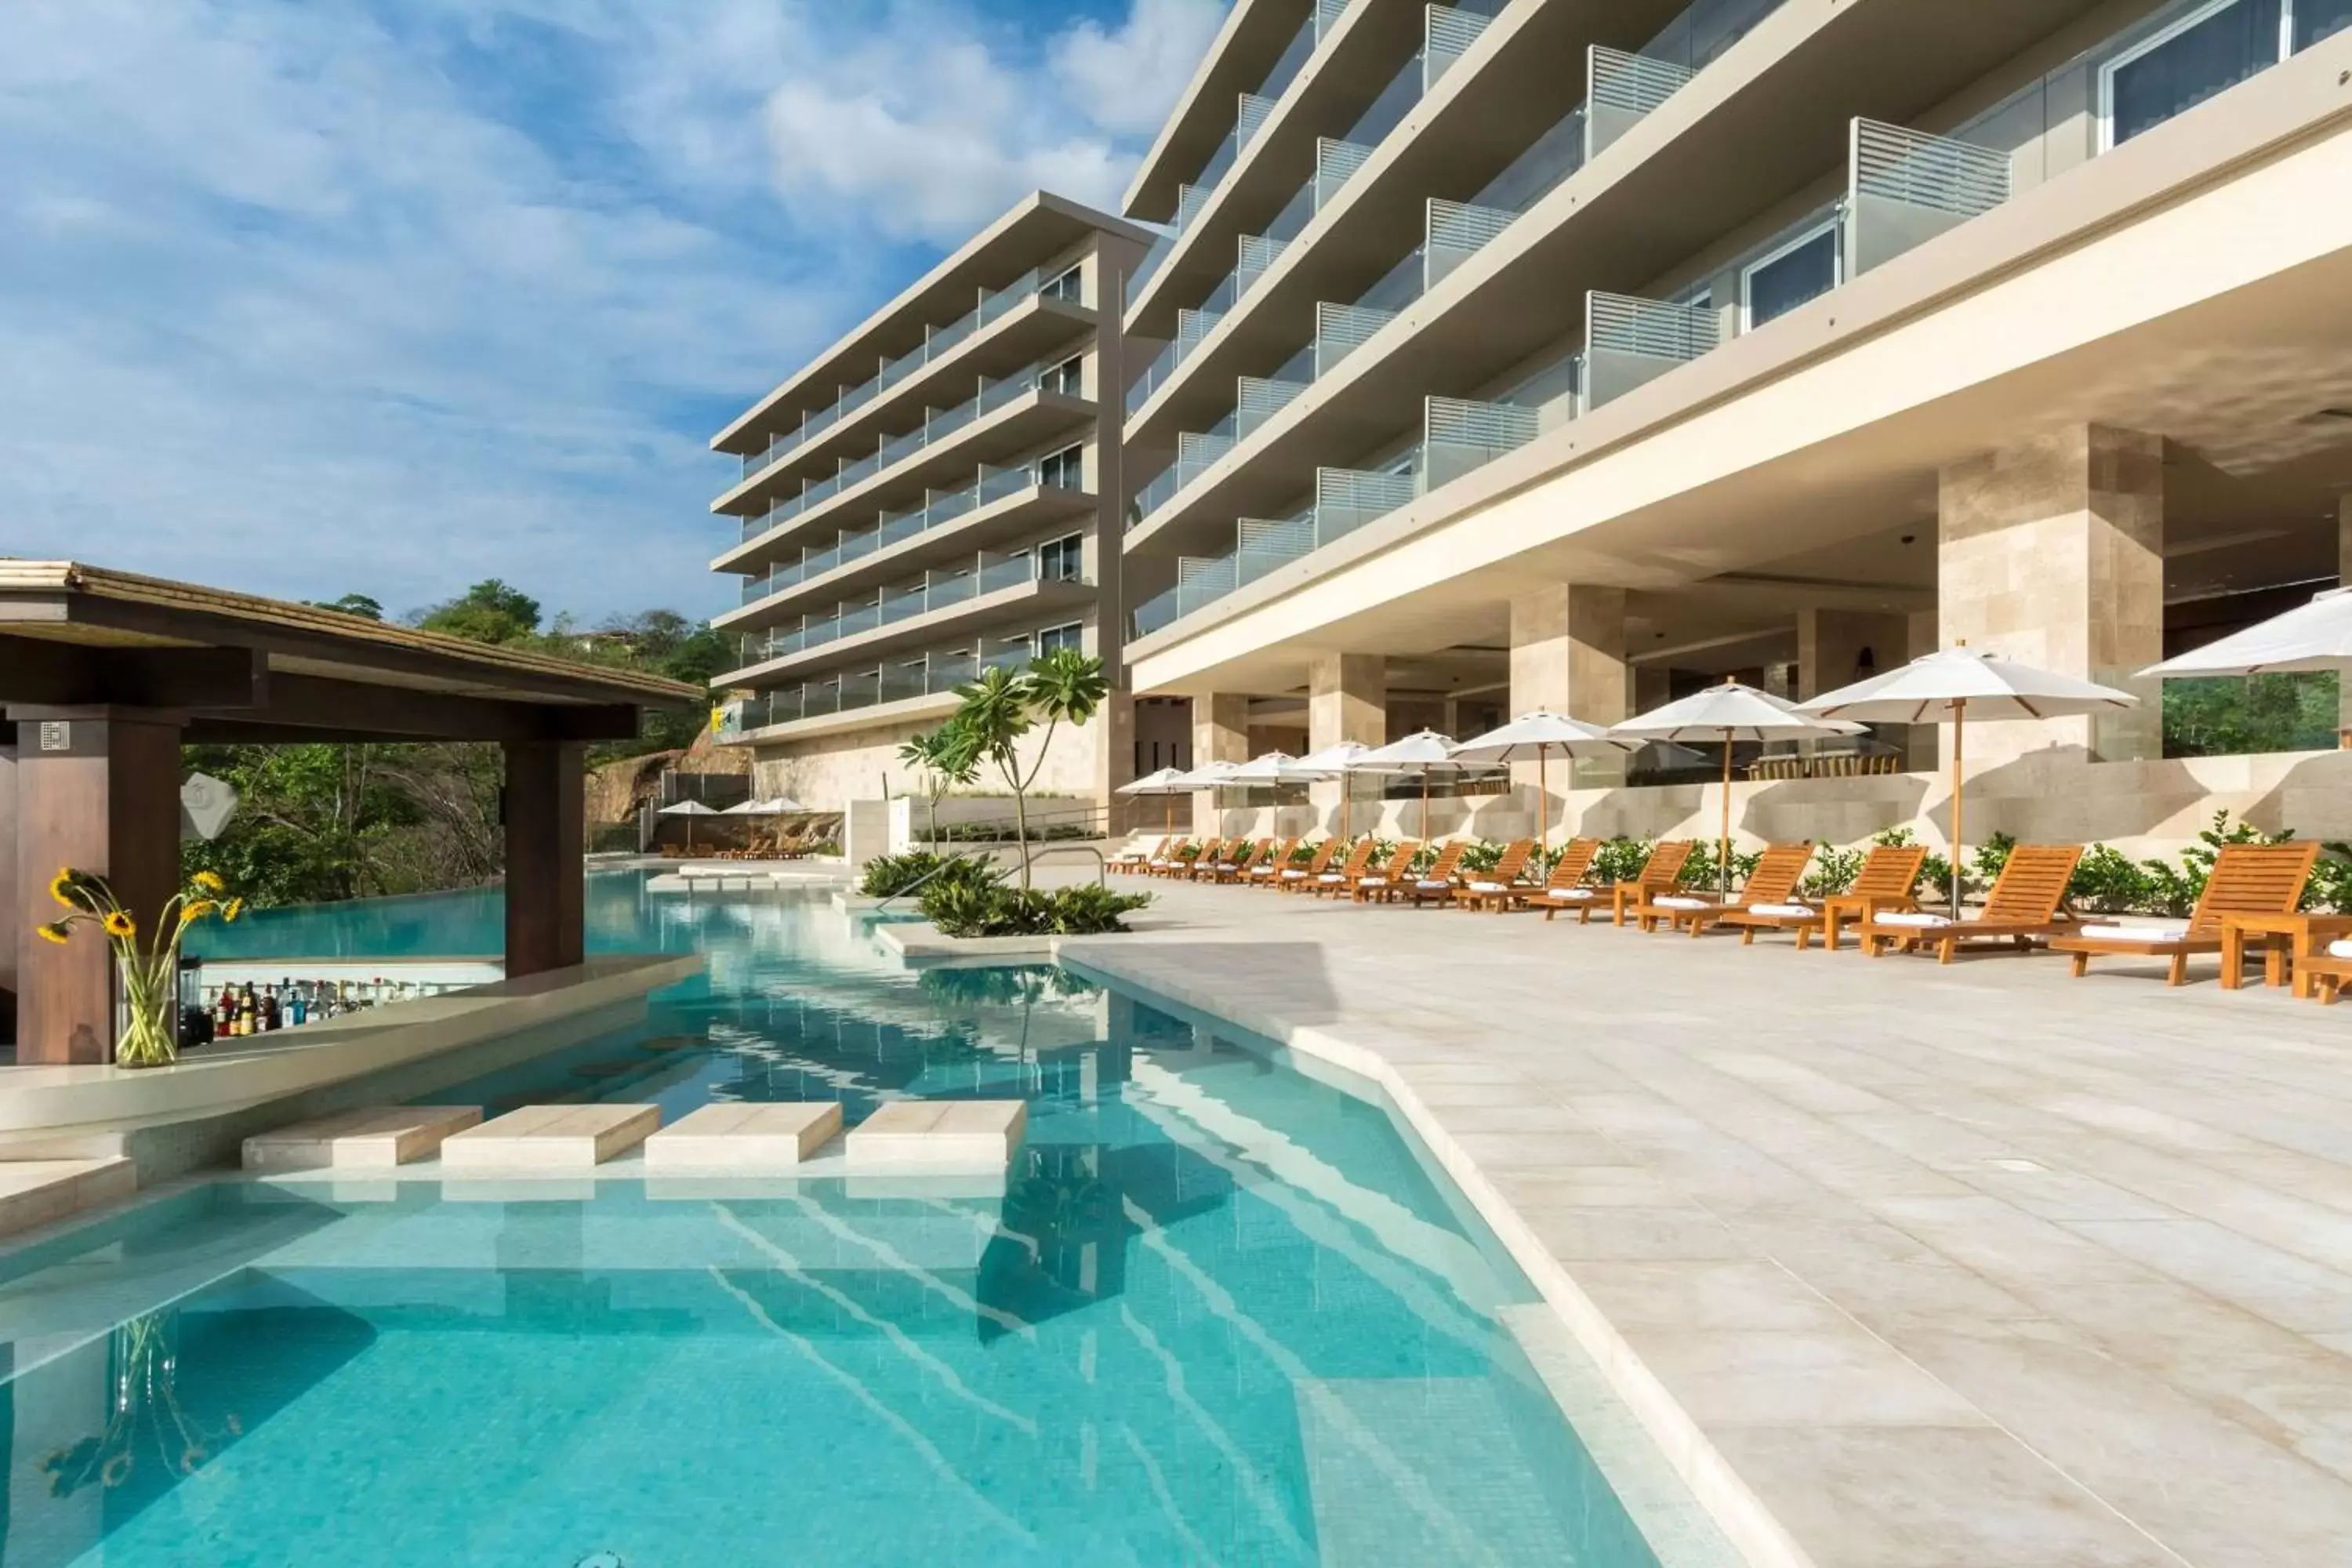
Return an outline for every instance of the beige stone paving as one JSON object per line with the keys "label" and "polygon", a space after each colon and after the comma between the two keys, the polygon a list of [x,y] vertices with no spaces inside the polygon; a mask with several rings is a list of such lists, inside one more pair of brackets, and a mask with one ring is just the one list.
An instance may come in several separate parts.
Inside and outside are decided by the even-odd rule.
{"label": "beige stone paving", "polygon": [[[2221,992],[2208,964],[2184,991],[2163,986],[2159,967],[2115,963],[2077,982],[2059,959],[1886,960],[1455,911],[1368,909],[1229,889],[1155,884],[1166,928],[1066,944],[1066,956],[1303,1048],[1379,1067],[1414,1121],[1634,1405],[1666,1440],[1696,1426],[1685,1468],[1704,1496],[1716,1461],[1777,1521],[1782,1560],[1841,1568],[2352,1565],[2352,1007],[2324,1009],[2265,989]],[[1733,1531],[1769,1550],[1777,1531]]]}

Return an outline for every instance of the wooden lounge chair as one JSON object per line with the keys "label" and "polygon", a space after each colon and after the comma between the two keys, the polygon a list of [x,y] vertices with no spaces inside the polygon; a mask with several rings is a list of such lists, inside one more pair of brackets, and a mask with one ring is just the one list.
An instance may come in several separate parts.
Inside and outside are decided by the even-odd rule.
{"label": "wooden lounge chair", "polygon": [[1880,911],[1864,923],[1858,931],[1864,951],[1874,959],[1897,945],[1909,952],[1933,943],[1940,963],[1950,963],[1964,943],[1986,942],[2009,951],[2030,952],[2037,940],[2071,933],[2078,924],[2063,907],[2067,888],[2084,847],[2077,846],[2020,846],[2014,848],[1988,895],[1984,910],[1978,919],[1955,921],[1942,915],[1913,911]]}
{"label": "wooden lounge chair", "polygon": [[1420,846],[1415,840],[1402,840],[1398,843],[1385,861],[1360,873],[1344,888],[1355,902],[1384,901],[1391,889],[1403,879],[1407,868],[1419,851]]}
{"label": "wooden lounge chair", "polygon": [[1220,858],[1210,872],[1210,879],[1219,884],[1244,881],[1255,867],[1270,852],[1271,839],[1262,838],[1253,843],[1236,840],[1232,852]]}
{"label": "wooden lounge chair", "polygon": [[1183,875],[1189,871],[1191,862],[1185,857],[1183,851],[1195,846],[1195,840],[1181,839],[1170,846],[1164,855],[1154,858],[1145,868],[1145,874],[1157,877],[1167,878]]}
{"label": "wooden lounge chair", "polygon": [[[2333,1005],[2352,980],[2352,939],[2338,938],[2328,941],[2323,952],[2295,953],[2292,958],[2294,994],[2314,997],[2322,1005]],[[2266,967],[2279,950],[2274,947],[2266,956]]]}
{"label": "wooden lounge chair", "polygon": [[1471,846],[1468,841],[1457,840],[1442,845],[1429,868],[1418,878],[1409,877],[1392,891],[1391,896],[1410,897],[1416,909],[1425,901],[1449,902],[1459,874],[1459,863]]}
{"label": "wooden lounge chair", "polygon": [[1323,875],[1342,842],[1335,837],[1328,837],[1318,845],[1305,867],[1289,866],[1279,868],[1274,881],[1276,889],[1285,893],[1300,891],[1317,885],[1316,879]]}
{"label": "wooden lounge chair", "polygon": [[2225,914],[2288,914],[2295,911],[2321,847],[2317,841],[2273,845],[2229,844],[2220,848],[2204,889],[2187,922],[2161,929],[2084,924],[2048,943],[2053,951],[2069,953],[2074,977],[2084,976],[2093,957],[2117,955],[2168,958],[2168,985],[2184,985],[2189,956],[2222,952],[2221,921]]}
{"label": "wooden lounge chair", "polygon": [[1322,868],[1307,882],[1295,885],[1288,889],[1316,896],[1343,891],[1359,878],[1366,874],[1376,847],[1375,840],[1369,836],[1353,843],[1347,858],[1338,868]]}
{"label": "wooden lounge chair", "polygon": [[[1204,867],[1213,866],[1223,852],[1224,840],[1218,837],[1181,847],[1172,863],[1161,873],[1173,879],[1187,880],[1193,879]],[[1191,854],[1184,852],[1189,847]]]}
{"label": "wooden lounge chair", "polygon": [[1666,895],[1637,908],[1634,914],[1645,932],[1663,921],[1669,929],[1685,928],[1694,938],[1733,914],[1744,914],[1751,908],[1787,909],[1811,862],[1815,847],[1808,842],[1767,846],[1737,895],[1727,902]]}
{"label": "wooden lounge chair", "polygon": [[1759,930],[1793,931],[1798,951],[1806,949],[1816,933],[1822,934],[1830,952],[1837,949],[1841,927],[1848,921],[1864,921],[1879,910],[1909,910],[1917,909],[1912,891],[1928,851],[1920,845],[1878,845],[1872,847],[1849,890],[1822,899],[1816,908],[1796,898],[1777,906],[1751,903],[1746,908],[1728,910],[1719,918],[1720,923],[1741,930],[1743,944],[1750,944]]}
{"label": "wooden lounge chair", "polygon": [[1174,842],[1171,837],[1162,837],[1156,845],[1147,848],[1134,843],[1107,861],[1107,869],[1115,874],[1135,874],[1166,853]]}
{"label": "wooden lounge chair", "polygon": [[1514,898],[1527,891],[1520,880],[1537,847],[1533,839],[1518,839],[1507,846],[1493,867],[1485,871],[1466,874],[1464,880],[1453,889],[1452,897],[1460,907],[1505,912]]}
{"label": "wooden lounge chair", "polygon": [[1548,921],[1563,909],[1574,909],[1584,917],[1601,896],[1600,889],[1582,885],[1601,844],[1598,838],[1579,837],[1564,845],[1542,887],[1524,889],[1515,896],[1515,901],[1528,908],[1543,908]]}
{"label": "wooden lounge chair", "polygon": [[1279,871],[1288,867],[1302,840],[1296,836],[1281,842],[1277,850],[1268,856],[1261,858],[1253,867],[1249,877],[1244,879],[1246,886],[1258,887],[1272,885],[1276,879]]}
{"label": "wooden lounge chair", "polygon": [[1633,881],[1613,883],[1609,886],[1612,923],[1622,927],[1633,910],[1675,891],[1680,885],[1696,846],[1696,841],[1665,841],[1656,844],[1639,875]]}

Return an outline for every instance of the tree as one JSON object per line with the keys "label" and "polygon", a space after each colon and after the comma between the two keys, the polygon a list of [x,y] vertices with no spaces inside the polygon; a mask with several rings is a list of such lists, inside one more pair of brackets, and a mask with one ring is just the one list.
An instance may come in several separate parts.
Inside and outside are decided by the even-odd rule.
{"label": "tree", "polygon": [[951,719],[938,729],[911,738],[900,746],[898,758],[918,772],[926,794],[930,843],[938,844],[937,805],[950,786],[971,784],[977,775],[981,759],[969,732]]}
{"label": "tree", "polygon": [[424,629],[446,633],[491,644],[511,643],[527,638],[538,632],[541,612],[539,602],[495,577],[478,583],[457,597],[427,609],[416,622]]}
{"label": "tree", "polygon": [[[1109,690],[1100,658],[1062,647],[1033,660],[1027,671],[1016,677],[1002,666],[992,667],[975,683],[958,689],[961,702],[950,725],[961,728],[976,759],[993,763],[1013,794],[1021,853],[1021,887],[1025,893],[1031,887],[1029,837],[1026,830],[1025,793],[1042,770],[1058,724],[1083,725],[1098,708]],[[1018,756],[1018,744],[1041,717],[1046,729],[1025,772]]]}
{"label": "tree", "polygon": [[332,601],[313,601],[314,606],[381,622],[384,617],[383,605],[377,599],[363,594],[351,593]]}

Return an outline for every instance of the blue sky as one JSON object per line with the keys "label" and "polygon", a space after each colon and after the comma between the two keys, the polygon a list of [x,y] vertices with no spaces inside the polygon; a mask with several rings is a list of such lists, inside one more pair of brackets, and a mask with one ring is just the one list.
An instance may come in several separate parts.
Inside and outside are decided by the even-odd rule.
{"label": "blue sky", "polygon": [[363,591],[404,611],[496,574],[586,620],[657,605],[705,615],[732,599],[706,564],[727,532],[706,510],[730,468],[706,442],[729,416],[1029,188],[1111,205],[1221,19],[1224,0],[0,0],[0,553],[71,558],[299,598]]}

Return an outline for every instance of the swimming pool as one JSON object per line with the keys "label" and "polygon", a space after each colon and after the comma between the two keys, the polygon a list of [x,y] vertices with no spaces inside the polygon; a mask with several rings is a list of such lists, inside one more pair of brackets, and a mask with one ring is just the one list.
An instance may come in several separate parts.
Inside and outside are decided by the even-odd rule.
{"label": "swimming pool", "polygon": [[[661,900],[634,878],[601,877],[589,902],[599,949],[701,948],[708,974],[657,998],[648,1021],[471,1087],[491,1105],[551,1096],[659,1100],[668,1117],[715,1100],[840,1099],[851,1121],[894,1095],[1025,1097],[1029,1136],[1002,1197],[873,1196],[838,1180],[754,1184],[720,1194],[611,1178],[581,1196],[476,1195],[435,1183],[203,1182],[0,1258],[0,1436],[10,1455],[0,1559],[7,1564],[620,1563],[1566,1564],[1629,1568],[1658,1563],[1529,1358],[1530,1289],[1372,1099],[1215,1029],[1053,968],[909,974],[877,951],[869,932],[810,897]],[[234,933],[244,952],[465,953],[496,950],[496,900],[468,895],[262,917]]]}

